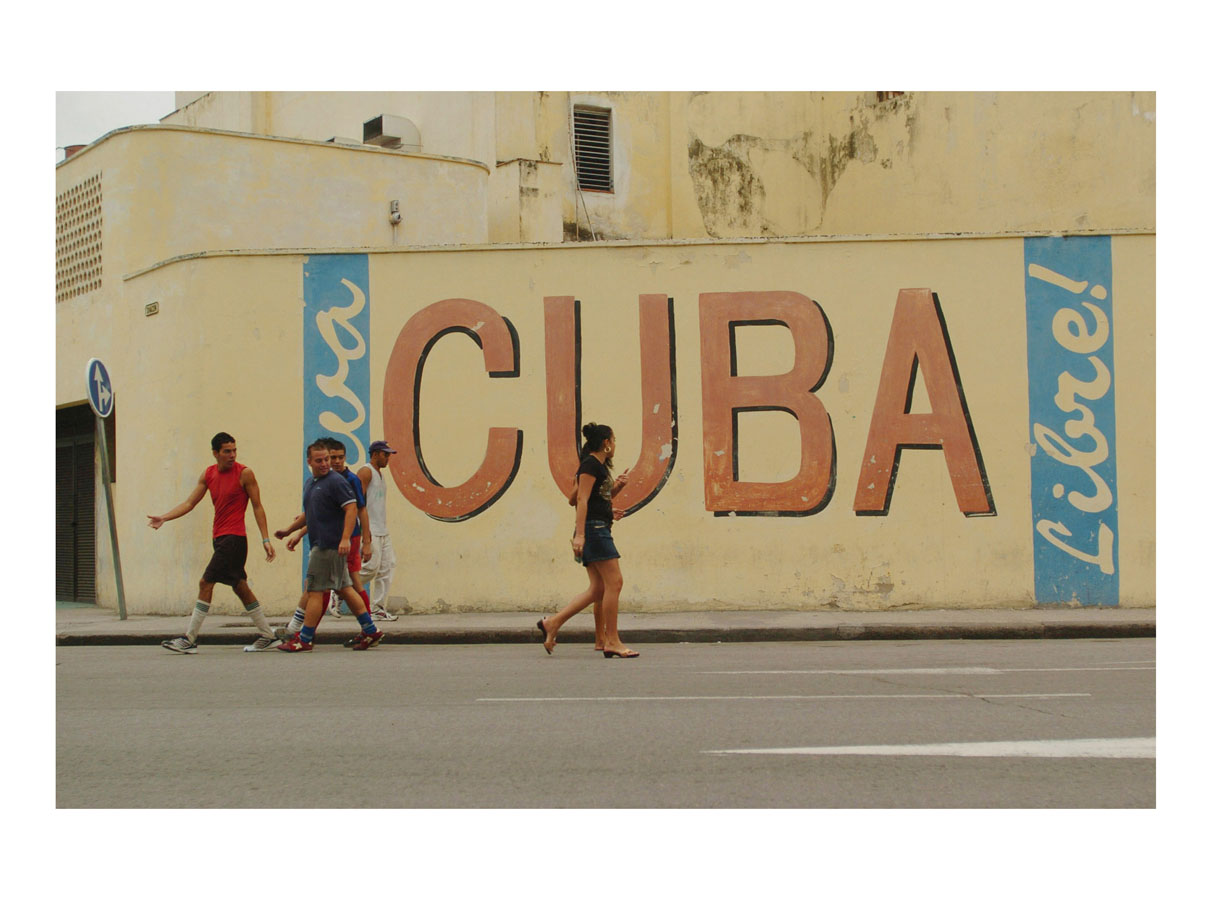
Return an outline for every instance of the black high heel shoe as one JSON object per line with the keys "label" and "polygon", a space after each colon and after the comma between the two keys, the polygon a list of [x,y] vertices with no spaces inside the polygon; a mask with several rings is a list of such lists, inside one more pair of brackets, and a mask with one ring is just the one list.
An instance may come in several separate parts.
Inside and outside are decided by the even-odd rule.
{"label": "black high heel shoe", "polygon": [[621,652],[608,650],[603,650],[604,658],[617,658],[628,659],[637,658],[640,654],[636,651],[629,650],[625,652]]}
{"label": "black high heel shoe", "polygon": [[544,641],[544,648],[548,655],[552,655],[552,650],[547,647],[546,644],[548,634],[544,624],[545,619],[539,619],[536,625],[543,635]]}

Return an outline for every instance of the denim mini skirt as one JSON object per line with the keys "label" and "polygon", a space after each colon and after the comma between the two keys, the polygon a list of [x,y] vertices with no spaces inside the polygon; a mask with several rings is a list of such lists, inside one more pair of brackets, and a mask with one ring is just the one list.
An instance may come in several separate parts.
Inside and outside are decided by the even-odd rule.
{"label": "denim mini skirt", "polygon": [[585,541],[580,562],[586,566],[591,563],[620,558],[620,555],[615,546],[611,533],[611,524],[600,520],[587,520],[585,527]]}

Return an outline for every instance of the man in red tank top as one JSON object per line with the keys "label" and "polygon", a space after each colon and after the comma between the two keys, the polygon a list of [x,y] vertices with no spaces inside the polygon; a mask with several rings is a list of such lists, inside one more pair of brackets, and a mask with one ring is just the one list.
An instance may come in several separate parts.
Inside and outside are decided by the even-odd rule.
{"label": "man in red tank top", "polygon": [[213,554],[199,584],[199,592],[189,627],[184,636],[161,642],[162,646],[175,652],[191,654],[197,652],[197,635],[209,610],[215,583],[229,585],[241,601],[259,633],[258,640],[243,649],[250,652],[271,649],[279,643],[247,581],[245,566],[248,551],[245,524],[246,511],[250,501],[262,537],[267,561],[272,562],[276,554],[269,539],[266,514],[261,504],[259,488],[252,469],[236,461],[237,451],[235,439],[224,431],[212,437],[212,452],[217,462],[203,472],[186,500],[162,516],[149,516],[149,526],[158,530],[164,522],[181,517],[191,511],[209,491],[214,507]]}

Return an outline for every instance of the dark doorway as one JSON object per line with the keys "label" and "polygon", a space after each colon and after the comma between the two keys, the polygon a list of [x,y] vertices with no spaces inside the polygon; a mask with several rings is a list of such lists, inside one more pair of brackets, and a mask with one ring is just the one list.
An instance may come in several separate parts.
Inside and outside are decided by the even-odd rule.
{"label": "dark doorway", "polygon": [[95,479],[94,475],[95,435],[94,415],[88,404],[56,410],[56,488],[55,501],[56,529],[55,600],[96,603],[95,538]]}

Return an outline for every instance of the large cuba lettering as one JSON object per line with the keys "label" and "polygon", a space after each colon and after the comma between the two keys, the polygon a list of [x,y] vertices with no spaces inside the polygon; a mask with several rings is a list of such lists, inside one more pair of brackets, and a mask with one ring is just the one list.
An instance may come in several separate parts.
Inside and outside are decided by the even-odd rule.
{"label": "large cuba lettering", "polygon": [[[792,291],[701,293],[699,300],[701,356],[705,509],[718,516],[745,515],[803,516],[818,513],[829,505],[837,483],[837,449],[831,417],[816,392],[826,380],[834,353],[833,333],[823,309],[809,297]],[[854,503],[856,515],[887,515],[903,448],[942,449],[960,511],[967,516],[996,514],[938,298],[928,289],[901,290],[897,299]],[[522,430],[515,428],[490,427],[484,460],[473,477],[454,487],[441,485],[426,466],[420,438],[419,406],[423,371],[428,354],[442,337],[458,333],[471,338],[481,349],[489,378],[519,376],[519,337],[510,322],[486,304],[467,299],[449,299],[432,304],[410,318],[398,336],[387,367],[384,395],[384,431],[399,451],[389,466],[401,493],[420,510],[439,521],[460,522],[486,510],[507,491],[521,466]],[[627,515],[650,503],[668,481],[677,457],[678,424],[673,300],[663,293],[638,297],[642,425],[640,455],[618,500]],[[549,472],[562,494],[568,490],[578,464],[582,418],[580,304],[573,295],[544,297],[547,449]],[[740,412],[785,411],[797,420],[801,454],[796,474],[782,483],[740,481],[737,429]],[[773,375],[746,375],[737,371],[736,329],[748,326],[776,326],[790,331],[796,354],[790,371]],[[919,372],[931,398],[931,413],[909,413]]]}

